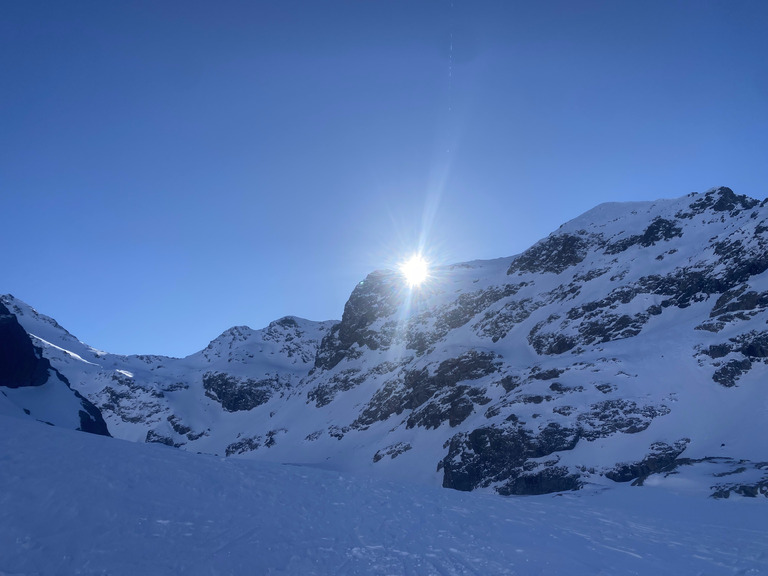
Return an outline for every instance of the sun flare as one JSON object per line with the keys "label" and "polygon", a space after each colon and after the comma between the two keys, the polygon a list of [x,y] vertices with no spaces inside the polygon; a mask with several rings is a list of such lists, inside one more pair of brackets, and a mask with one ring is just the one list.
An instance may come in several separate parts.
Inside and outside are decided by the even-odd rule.
{"label": "sun flare", "polygon": [[429,264],[423,257],[421,254],[415,254],[401,264],[400,263],[399,269],[401,273],[410,287],[417,287],[423,283],[429,276]]}

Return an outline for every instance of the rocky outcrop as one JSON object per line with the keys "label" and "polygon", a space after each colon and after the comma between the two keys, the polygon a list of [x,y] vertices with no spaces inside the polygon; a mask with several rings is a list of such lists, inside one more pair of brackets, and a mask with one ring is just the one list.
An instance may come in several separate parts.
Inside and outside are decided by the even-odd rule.
{"label": "rocky outcrop", "polygon": [[666,241],[682,236],[682,229],[677,225],[675,221],[657,217],[653,221],[645,230],[642,234],[630,236],[614,243],[608,245],[605,249],[605,254],[617,254],[625,251],[632,246],[650,247],[659,242]]}
{"label": "rocky outcrop", "polygon": [[599,402],[590,406],[578,416],[580,434],[587,440],[594,440],[611,436],[617,433],[628,434],[636,434],[648,428],[654,418],[670,414],[670,409],[663,404],[638,406],[637,402],[621,399],[614,399]]}
{"label": "rocky outcrop", "polygon": [[279,375],[258,380],[247,378],[240,378],[223,373],[208,372],[203,375],[202,380],[206,396],[221,404],[222,408],[229,412],[248,411],[269,401],[272,395],[283,387]]}
{"label": "rocky outcrop", "polygon": [[40,386],[46,383],[49,379],[51,368],[50,362],[41,356],[39,350],[35,350],[29,336],[19,323],[15,315],[10,312],[7,307],[0,303],[0,385],[9,388],[17,388],[31,386]]}
{"label": "rocky outcrop", "polygon": [[411,443],[399,442],[376,452],[372,459],[374,463],[378,462],[388,456],[391,460],[412,449]]}
{"label": "rocky outcrop", "polygon": [[575,489],[580,485],[578,476],[569,472],[567,468],[556,466],[556,458],[543,468],[539,468],[533,460],[559,452],[573,449],[579,440],[579,431],[550,424],[534,434],[513,420],[506,425],[477,428],[471,432],[455,434],[449,442],[448,452],[439,465],[444,472],[443,487],[466,491],[494,485],[497,492],[504,495],[517,494],[533,494]]}
{"label": "rocky outcrop", "polygon": [[630,463],[618,463],[610,470],[605,473],[606,477],[617,482],[625,482],[634,481],[636,485],[641,485],[649,475],[674,469],[677,459],[685,450],[691,439],[686,438],[677,441],[672,445],[662,442],[655,442],[650,446],[648,454],[641,461]]}
{"label": "rocky outcrop", "polygon": [[394,334],[392,330],[375,325],[378,320],[391,316],[397,309],[403,298],[402,289],[395,274],[383,272],[374,272],[356,286],[345,306],[341,322],[333,327],[331,331],[322,341],[315,360],[315,368],[328,370],[334,368],[343,358],[356,358],[357,350],[364,348],[375,350],[389,347]]}
{"label": "rocky outcrop", "polygon": [[709,191],[699,198],[692,202],[686,210],[678,212],[677,218],[692,218],[703,213],[708,210],[715,212],[727,212],[734,217],[739,211],[749,210],[760,204],[759,200],[753,199],[745,195],[736,195],[729,187],[719,187]]}
{"label": "rocky outcrop", "polygon": [[568,268],[581,263],[587,255],[590,244],[589,240],[580,235],[564,233],[552,235],[535,245],[513,261],[507,272],[510,275],[516,273],[547,273],[560,274]]}
{"label": "rocky outcrop", "polygon": [[[34,417],[40,410],[33,406],[32,402],[52,404],[56,402],[53,390],[65,388],[68,397],[67,407],[62,407],[64,411],[71,411],[77,414],[78,430],[96,434],[110,436],[109,431],[98,408],[70,386],[69,382],[59,371],[52,367],[50,361],[42,355],[41,349],[34,346],[29,335],[20,324],[17,318],[4,304],[0,303],[0,388],[15,389],[31,387],[52,387],[48,401],[44,392],[42,398],[19,397],[19,401],[24,403],[19,406],[27,415]],[[46,419],[46,423],[59,424]],[[62,423],[66,416],[62,415]],[[8,393],[3,394],[8,397]]]}
{"label": "rocky outcrop", "polygon": [[494,354],[471,351],[454,358],[450,358],[440,363],[432,374],[429,366],[416,370],[403,370],[396,379],[390,380],[376,393],[354,423],[359,427],[366,427],[376,422],[386,420],[395,414],[401,414],[405,411],[412,411],[407,423],[407,428],[422,426],[426,428],[437,428],[446,421],[452,428],[465,420],[474,409],[475,404],[482,406],[489,402],[481,389],[466,384],[457,385],[461,382],[468,382],[480,379],[498,372],[502,363]]}

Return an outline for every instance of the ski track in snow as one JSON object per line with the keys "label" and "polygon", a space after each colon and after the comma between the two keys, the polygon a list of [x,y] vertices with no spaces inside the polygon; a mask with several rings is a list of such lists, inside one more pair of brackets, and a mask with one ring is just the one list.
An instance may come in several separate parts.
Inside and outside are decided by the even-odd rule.
{"label": "ski track in snow", "polygon": [[141,445],[52,427],[12,417],[0,417],[0,574],[184,574],[199,575],[250,574],[512,575],[729,574],[768,574],[768,502],[764,499],[732,498],[723,502],[661,488],[620,486],[615,489],[533,497],[504,498],[487,494],[465,493],[414,484],[397,484],[301,466],[272,464],[191,454],[158,445]]}

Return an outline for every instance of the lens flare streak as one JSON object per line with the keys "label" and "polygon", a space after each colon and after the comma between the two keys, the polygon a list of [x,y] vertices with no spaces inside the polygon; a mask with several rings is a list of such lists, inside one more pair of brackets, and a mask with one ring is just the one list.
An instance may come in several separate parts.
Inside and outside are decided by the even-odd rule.
{"label": "lens flare streak", "polygon": [[405,280],[411,288],[419,287],[429,276],[429,264],[421,254],[415,254],[399,265],[399,269]]}

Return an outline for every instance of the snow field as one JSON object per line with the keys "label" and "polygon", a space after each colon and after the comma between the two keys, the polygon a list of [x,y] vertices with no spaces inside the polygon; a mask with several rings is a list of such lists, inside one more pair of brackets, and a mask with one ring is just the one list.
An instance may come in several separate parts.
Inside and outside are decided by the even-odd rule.
{"label": "snow field", "polygon": [[19,418],[0,417],[0,575],[35,574],[177,574],[200,575],[243,574],[341,574],[481,575],[768,574],[768,500],[756,499],[713,500],[667,481],[637,489],[624,485],[608,490],[593,489],[571,494],[511,498],[446,490],[422,485],[388,482],[325,470],[192,454],[158,445],[138,444],[51,427]]}

